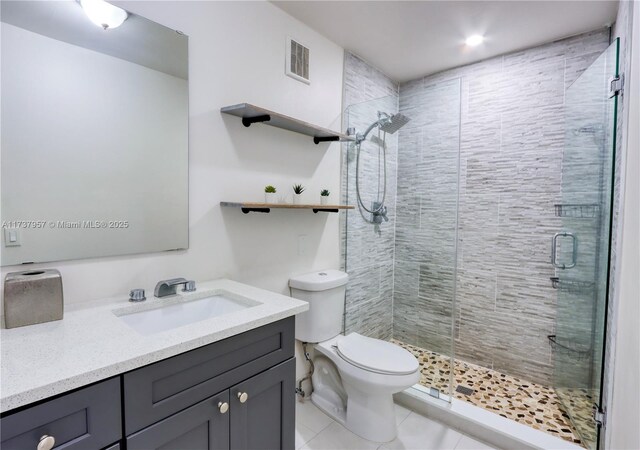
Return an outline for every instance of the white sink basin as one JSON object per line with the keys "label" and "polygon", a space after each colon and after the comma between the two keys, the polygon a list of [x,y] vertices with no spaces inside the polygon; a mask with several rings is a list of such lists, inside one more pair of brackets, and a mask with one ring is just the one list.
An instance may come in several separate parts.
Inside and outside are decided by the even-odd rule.
{"label": "white sink basin", "polygon": [[258,305],[258,302],[242,301],[230,298],[222,294],[189,301],[184,301],[142,311],[122,314],[118,317],[136,331],[144,335],[150,335],[191,324],[215,317],[243,310]]}

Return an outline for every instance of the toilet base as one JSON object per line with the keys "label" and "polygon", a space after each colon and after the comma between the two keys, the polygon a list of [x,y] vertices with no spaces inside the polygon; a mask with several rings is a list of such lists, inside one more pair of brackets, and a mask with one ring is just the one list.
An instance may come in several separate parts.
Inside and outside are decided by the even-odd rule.
{"label": "toilet base", "polygon": [[361,392],[353,387],[345,383],[345,388],[348,394],[346,421],[345,426],[354,433],[368,440],[376,442],[388,442],[394,440],[397,434],[397,428],[395,416],[395,407],[392,394],[386,393],[376,395],[371,392],[367,393]]}
{"label": "toilet base", "polygon": [[314,391],[310,399],[315,406],[354,433],[361,437],[374,442],[388,442],[396,438],[397,430],[395,419],[395,407],[392,394],[388,391],[383,391],[379,393],[370,392],[364,392],[356,388],[354,383],[350,383],[341,378],[335,366],[325,357],[319,356],[315,359],[316,369],[313,376]]}
{"label": "toilet base", "polygon": [[313,404],[326,414],[358,436],[371,441],[380,443],[392,441],[396,438],[397,432],[395,417],[395,407],[392,395],[382,396],[372,396],[368,394],[353,394],[348,396],[346,411],[324,397],[315,393],[310,397]]}
{"label": "toilet base", "polygon": [[388,442],[396,439],[397,431],[393,394],[401,391],[418,382],[420,375],[416,360],[416,371],[406,374],[393,375],[370,371],[353,365],[339,356],[335,347],[336,338],[315,345],[314,372],[312,378],[314,390],[311,400],[321,410],[351,431],[364,439],[380,443]]}

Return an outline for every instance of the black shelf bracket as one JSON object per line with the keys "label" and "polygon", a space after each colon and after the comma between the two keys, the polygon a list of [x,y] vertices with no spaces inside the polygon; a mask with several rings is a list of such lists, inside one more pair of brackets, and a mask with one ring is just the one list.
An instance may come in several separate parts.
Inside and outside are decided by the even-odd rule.
{"label": "black shelf bracket", "polygon": [[314,214],[316,214],[319,212],[338,213],[339,211],[338,209],[334,209],[314,208],[313,211]]}
{"label": "black shelf bracket", "polygon": [[338,136],[332,136],[320,137],[314,136],[313,140],[316,145],[322,142],[328,142],[335,141],[339,141],[340,137]]}
{"label": "black shelf bracket", "polygon": [[241,210],[244,214],[249,214],[247,213],[253,212],[268,213],[270,212],[270,208],[248,208],[242,207]]}
{"label": "black shelf bracket", "polygon": [[245,127],[250,127],[251,124],[256,123],[269,121],[271,120],[271,116],[267,114],[263,115],[262,115],[251,117],[244,117],[242,118],[242,122]]}

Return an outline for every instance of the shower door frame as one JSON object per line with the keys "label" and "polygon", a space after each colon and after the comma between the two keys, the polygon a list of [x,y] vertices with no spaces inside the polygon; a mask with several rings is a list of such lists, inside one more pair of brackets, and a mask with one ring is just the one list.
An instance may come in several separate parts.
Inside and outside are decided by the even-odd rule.
{"label": "shower door frame", "polygon": [[[611,165],[610,169],[611,173],[610,187],[608,231],[607,244],[608,242],[607,260],[607,268],[605,282],[604,313],[603,318],[603,336],[598,401],[595,405],[594,416],[596,421],[597,427],[596,450],[604,447],[603,438],[605,433],[602,432],[605,424],[606,412],[604,408],[605,389],[607,370],[607,343],[609,336],[609,329],[608,325],[609,317],[609,303],[612,290],[611,283],[612,275],[612,267],[614,218],[615,196],[616,192],[615,183],[616,172],[618,111],[620,90],[613,92],[612,142],[611,143],[612,148]],[[623,78],[620,72],[620,38],[616,37],[614,42],[616,46],[615,53],[615,71],[614,78],[623,82]],[[609,79],[609,83],[612,83],[613,79]]]}

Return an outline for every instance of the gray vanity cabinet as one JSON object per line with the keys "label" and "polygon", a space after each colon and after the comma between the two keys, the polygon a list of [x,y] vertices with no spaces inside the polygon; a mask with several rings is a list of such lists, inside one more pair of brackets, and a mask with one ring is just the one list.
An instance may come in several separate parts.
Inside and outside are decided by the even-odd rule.
{"label": "gray vanity cabinet", "polygon": [[[294,318],[290,317],[158,362],[123,374],[125,432],[127,436],[236,385],[293,357],[295,338]],[[295,390],[294,381],[290,389]]]}
{"label": "gray vanity cabinet", "polygon": [[54,436],[56,449],[89,450],[125,448],[129,450],[292,450],[295,446],[295,391],[294,318],[290,317],[131,371],[118,376],[3,416],[1,422],[2,450],[21,450],[36,449],[42,436]]}
{"label": "gray vanity cabinet", "polygon": [[295,359],[290,360],[259,374],[221,393],[158,422],[132,435],[127,438],[127,450],[257,450],[293,449],[295,445],[295,394],[294,389]]}

